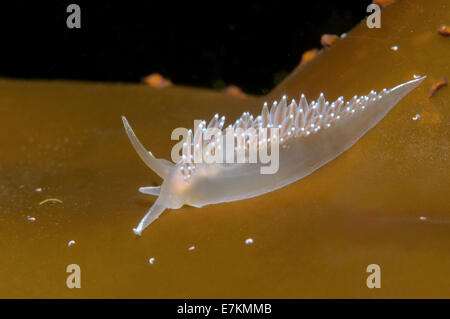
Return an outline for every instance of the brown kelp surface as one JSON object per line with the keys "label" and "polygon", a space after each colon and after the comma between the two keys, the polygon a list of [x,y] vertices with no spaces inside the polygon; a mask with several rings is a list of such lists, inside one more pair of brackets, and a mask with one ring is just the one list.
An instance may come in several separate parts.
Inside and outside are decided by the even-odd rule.
{"label": "brown kelp surface", "polygon": [[[448,5],[445,1],[398,1],[382,10],[382,29],[368,29],[364,22],[292,74],[267,97],[234,98],[220,92],[175,86],[159,89],[138,85],[0,80],[1,153],[0,168],[0,297],[100,297],[157,298],[238,297],[296,298],[307,297],[450,297],[449,109],[450,87],[442,86],[430,99],[427,94],[435,81],[448,74],[449,39],[438,34],[435,29],[447,19]],[[157,185],[162,181],[142,163],[128,142],[119,115],[125,115],[145,146],[157,157],[170,158],[172,130],[177,127],[193,127],[193,119],[209,119],[217,112],[226,115],[228,124],[244,111],[257,112],[264,100],[278,99],[283,94],[297,98],[300,92],[314,99],[323,91],[329,99],[389,88],[412,78],[414,74],[429,76],[422,85],[406,97],[372,130],[347,152],[309,176],[284,188],[260,197],[198,209],[189,207],[167,211],[138,238],[131,231],[154,201],[154,197],[138,194],[137,187]],[[81,268],[81,289],[69,289],[66,285],[66,266],[77,263]],[[366,266],[377,263],[381,268],[381,289],[367,289]],[[253,244],[245,244],[247,238],[253,238]]]}

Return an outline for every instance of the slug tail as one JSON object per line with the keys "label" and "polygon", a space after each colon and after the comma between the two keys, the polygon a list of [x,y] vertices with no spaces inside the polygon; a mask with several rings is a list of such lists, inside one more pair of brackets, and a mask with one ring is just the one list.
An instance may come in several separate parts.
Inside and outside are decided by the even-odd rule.
{"label": "slug tail", "polygon": [[155,158],[152,153],[146,150],[134,133],[125,116],[122,116],[123,123],[127,134],[129,138],[131,143],[138,154],[145,164],[163,179],[167,177],[169,170],[173,164],[166,160],[160,159]]}
{"label": "slug tail", "polygon": [[391,93],[395,92],[395,94],[391,94],[395,100],[394,106],[399,100],[400,100],[414,89],[425,79],[426,79],[426,76],[420,76],[422,77],[414,78],[416,79],[401,84],[395,87],[390,90]]}

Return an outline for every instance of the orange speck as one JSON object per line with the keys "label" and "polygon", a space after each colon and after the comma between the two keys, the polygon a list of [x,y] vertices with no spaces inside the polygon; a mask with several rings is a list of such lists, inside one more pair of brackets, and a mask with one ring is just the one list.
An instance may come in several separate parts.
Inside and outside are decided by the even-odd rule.
{"label": "orange speck", "polygon": [[383,8],[395,2],[397,0],[374,0],[373,3],[373,4],[377,4],[378,5],[382,8]]}
{"label": "orange speck", "polygon": [[154,88],[162,89],[167,87],[172,86],[172,82],[161,75],[157,73],[152,73],[154,74],[151,74],[142,79],[143,82],[150,86]]}
{"label": "orange speck", "polygon": [[304,52],[301,59],[300,66],[301,66],[314,59],[317,55],[319,51],[319,50],[315,48]]}
{"label": "orange speck", "polygon": [[321,43],[324,48],[332,46],[338,39],[338,36],[333,34],[323,34],[321,38]]}
{"label": "orange speck", "polygon": [[230,85],[224,89],[225,93],[233,97],[243,99],[241,98],[246,98],[247,95],[237,86],[235,85]]}
{"label": "orange speck", "polygon": [[436,92],[440,87],[447,85],[447,80],[445,76],[444,76],[441,78],[433,84],[430,90],[429,94],[429,98],[431,98]]}
{"label": "orange speck", "polygon": [[450,36],[450,26],[445,24],[442,24],[438,27],[437,32],[440,34],[444,36]]}

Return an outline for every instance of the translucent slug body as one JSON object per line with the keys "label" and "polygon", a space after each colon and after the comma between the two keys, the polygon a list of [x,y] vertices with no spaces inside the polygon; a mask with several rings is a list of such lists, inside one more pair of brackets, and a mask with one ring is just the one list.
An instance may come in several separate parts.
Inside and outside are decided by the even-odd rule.
{"label": "translucent slug body", "polygon": [[[335,158],[353,145],[368,131],[373,127],[406,95],[420,84],[425,77],[420,77],[397,86],[389,90],[385,89],[378,93],[372,91],[366,96],[354,97],[346,103],[342,97],[331,103],[327,102],[322,93],[317,101],[308,103],[303,95],[298,102],[294,101],[288,103],[285,96],[269,110],[265,103],[261,115],[254,117],[245,111],[231,128],[279,128],[279,170],[273,174],[261,174],[261,163],[192,163],[190,154],[195,153],[195,146],[199,144],[198,133],[206,128],[215,128],[221,131],[225,120],[215,115],[207,127],[205,121],[199,125],[194,134],[189,130],[188,142],[183,145],[183,158],[176,165],[164,159],[156,159],[138,140],[126,119],[122,117],[126,132],[133,146],[145,164],[162,178],[164,183],[159,187],[142,187],[138,190],[145,194],[158,196],[155,203],[133,231],[138,235],[166,209],[177,209],[185,205],[200,207],[211,204],[234,201],[249,198],[270,192],[303,178]],[[236,137],[237,146],[247,150],[252,146],[259,147],[254,136],[247,136],[242,138]]]}

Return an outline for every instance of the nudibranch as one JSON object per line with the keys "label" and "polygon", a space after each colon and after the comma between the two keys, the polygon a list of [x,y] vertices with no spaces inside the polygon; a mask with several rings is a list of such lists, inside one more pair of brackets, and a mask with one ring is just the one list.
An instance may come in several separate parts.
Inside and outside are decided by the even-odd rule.
{"label": "nudibranch", "polygon": [[[298,101],[288,102],[285,96],[278,102],[274,102],[270,110],[265,102],[261,114],[255,117],[246,112],[234,124],[223,130],[224,120],[216,114],[207,126],[205,121],[201,121],[194,132],[188,131],[188,137],[182,148],[182,157],[176,164],[164,159],[158,159],[143,147],[123,115],[122,118],[126,132],[134,148],[145,164],[163,179],[162,185],[158,187],[140,187],[139,191],[145,194],[158,196],[154,204],[133,231],[138,235],[159,216],[166,209],[177,209],[185,205],[200,207],[211,204],[241,200],[264,194],[273,191],[307,176],[351,147],[368,131],[372,128],[405,96],[420,84],[426,77],[415,77],[415,79],[401,84],[389,90],[384,89],[378,93],[372,90],[368,95],[354,97],[346,102],[342,96],[330,104],[321,93],[317,101],[308,102],[303,94]],[[277,128],[278,135],[271,135],[280,147],[278,157],[278,169],[274,174],[261,173],[262,163],[248,161],[235,163],[205,162],[196,162],[192,159],[200,143],[205,149],[217,142],[217,138],[225,138],[226,130],[239,128],[244,129],[254,128],[258,132],[268,128]],[[234,141],[238,145],[231,150],[236,153],[243,150],[248,153],[250,149],[267,147],[272,142],[270,137],[257,141],[258,133],[234,136]],[[219,130],[214,139],[204,142],[198,137],[206,128]]]}

